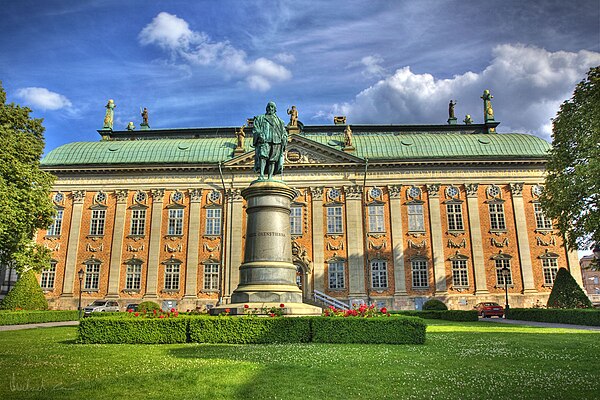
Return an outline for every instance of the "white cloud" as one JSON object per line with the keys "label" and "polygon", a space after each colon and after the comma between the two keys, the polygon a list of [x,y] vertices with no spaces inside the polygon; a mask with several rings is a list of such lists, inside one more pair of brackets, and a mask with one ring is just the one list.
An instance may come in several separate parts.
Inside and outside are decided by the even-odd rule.
{"label": "white cloud", "polygon": [[[500,131],[529,132],[549,140],[551,132],[550,119],[554,117],[561,103],[571,97],[575,85],[584,78],[589,68],[600,64],[600,53],[582,50],[576,53],[563,51],[551,52],[540,48],[518,44],[504,44],[494,48],[492,62],[481,73],[467,72],[449,79],[437,79],[429,74],[414,74],[408,66],[396,70],[394,74],[383,79],[358,94],[353,101],[332,106],[332,115],[347,115],[350,123],[444,123],[448,117],[448,103],[451,98],[457,100],[456,117],[462,120],[465,114],[471,114],[476,124],[483,121],[483,106],[480,97],[484,89],[490,89],[494,96],[493,103],[496,120],[501,121]],[[368,65],[379,65],[375,60],[362,63]]]}
{"label": "white cloud", "polygon": [[290,64],[295,62],[296,60],[295,56],[293,54],[287,53],[279,53],[274,56],[275,60],[282,63],[286,64]]}
{"label": "white cloud", "polygon": [[[165,12],[161,12],[139,33],[139,40],[142,45],[157,45],[164,50],[168,51],[173,58],[179,57],[191,65],[204,66],[212,66],[218,68],[226,74],[245,80],[251,89],[262,91],[269,90],[273,83],[289,80],[293,76],[287,68],[271,60],[262,57],[250,61],[245,51],[235,48],[229,41],[213,42],[206,33],[193,31],[189,28],[189,24],[183,19]],[[278,61],[289,64],[295,60],[293,54],[281,53],[273,57]]]}
{"label": "white cloud", "polygon": [[34,87],[27,87],[25,88],[21,88],[16,91],[16,95],[24,100],[30,106],[39,108],[43,110],[56,110],[64,108],[72,108],[72,103],[68,98],[60,94],[50,91],[46,88]]}

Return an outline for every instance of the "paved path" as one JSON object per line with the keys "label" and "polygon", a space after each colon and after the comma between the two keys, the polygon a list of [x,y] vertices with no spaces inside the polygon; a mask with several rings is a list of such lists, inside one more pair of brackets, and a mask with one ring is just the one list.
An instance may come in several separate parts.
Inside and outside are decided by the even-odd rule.
{"label": "paved path", "polygon": [[507,324],[522,325],[540,327],[558,328],[573,329],[587,330],[596,331],[600,331],[600,326],[593,326],[575,325],[554,323],[538,322],[532,321],[514,320],[499,318],[479,318],[479,322],[494,322]]}
{"label": "paved path", "polygon": [[27,329],[37,328],[50,327],[71,326],[75,326],[79,324],[79,321],[63,321],[61,322],[35,323],[31,324],[13,325],[6,325],[0,326],[0,331],[7,331]]}

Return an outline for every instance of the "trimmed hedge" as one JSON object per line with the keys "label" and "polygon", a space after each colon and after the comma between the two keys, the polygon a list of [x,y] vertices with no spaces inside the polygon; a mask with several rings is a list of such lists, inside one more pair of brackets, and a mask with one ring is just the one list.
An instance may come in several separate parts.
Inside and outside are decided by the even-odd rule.
{"label": "trimmed hedge", "polygon": [[427,311],[435,310],[442,311],[448,310],[448,308],[444,302],[440,300],[433,298],[428,300],[422,305],[422,310]]}
{"label": "trimmed hedge", "polygon": [[78,310],[55,310],[53,311],[0,311],[0,325],[13,325],[51,322],[74,321],[78,319]]}
{"label": "trimmed hedge", "polygon": [[600,326],[600,310],[594,309],[554,309],[532,308],[511,308],[507,312],[506,317],[509,319],[542,322],[582,325],[593,326]]}
{"label": "trimmed hedge", "polygon": [[48,310],[48,303],[40,286],[36,276],[33,270],[28,270],[20,275],[15,285],[4,298],[0,304],[0,310]]}
{"label": "trimmed hedge", "polygon": [[140,344],[151,344],[184,343],[188,341],[188,331],[189,318],[172,318],[168,319],[150,318],[124,318],[116,317],[114,318],[90,318],[82,319],[79,325],[78,334],[78,342],[83,343],[117,343]]}
{"label": "trimmed hedge", "polygon": [[438,319],[451,321],[468,322],[478,321],[478,315],[476,310],[447,310],[443,311],[437,310],[428,310],[424,311],[410,310],[402,310],[400,311],[390,311],[391,314],[417,317],[427,319]]}
{"label": "trimmed hedge", "polygon": [[303,317],[285,318],[278,318],[212,317],[197,317],[190,320],[189,330],[191,342],[206,343],[232,343],[237,344],[260,343],[305,343],[311,341],[311,329],[310,318]]}
{"label": "trimmed hedge", "polygon": [[283,318],[186,316],[175,318],[87,318],[82,320],[79,326],[78,341],[82,343],[181,343],[185,342],[246,344],[251,343],[305,343],[309,342],[332,343],[377,343],[400,344],[422,344],[425,340],[425,323],[418,318],[404,317],[351,318],[333,317],[305,317]]}
{"label": "trimmed hedge", "polygon": [[423,344],[425,340],[426,325],[421,319],[410,317],[399,317],[387,318],[383,317],[371,318],[348,318],[326,317],[324,318],[312,318],[313,332],[312,342],[321,343],[358,343],[381,344]]}

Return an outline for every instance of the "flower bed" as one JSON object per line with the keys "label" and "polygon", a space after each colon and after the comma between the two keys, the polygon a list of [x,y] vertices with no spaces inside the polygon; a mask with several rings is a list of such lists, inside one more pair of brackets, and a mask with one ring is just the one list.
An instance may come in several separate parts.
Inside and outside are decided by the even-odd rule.
{"label": "flower bed", "polygon": [[510,308],[507,312],[507,318],[510,319],[541,322],[556,323],[592,326],[600,326],[600,310],[594,309],[555,309],[533,308]]}
{"label": "flower bed", "polygon": [[13,325],[50,322],[73,321],[78,319],[78,310],[52,310],[50,311],[0,311],[0,325]]}

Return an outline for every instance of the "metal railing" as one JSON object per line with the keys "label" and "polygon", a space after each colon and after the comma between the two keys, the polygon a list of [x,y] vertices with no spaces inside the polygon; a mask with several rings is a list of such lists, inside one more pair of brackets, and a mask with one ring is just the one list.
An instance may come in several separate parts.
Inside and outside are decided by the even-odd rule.
{"label": "metal railing", "polygon": [[350,308],[348,304],[343,302],[320,291],[314,290],[314,301],[322,303],[326,306],[333,306],[338,309],[347,310]]}

